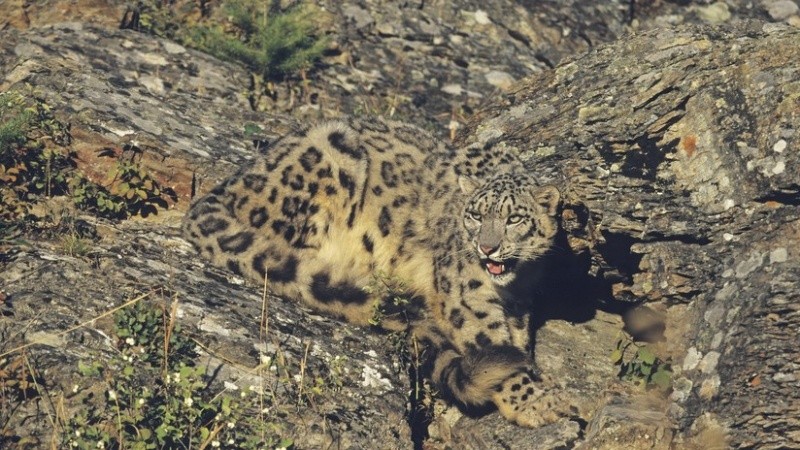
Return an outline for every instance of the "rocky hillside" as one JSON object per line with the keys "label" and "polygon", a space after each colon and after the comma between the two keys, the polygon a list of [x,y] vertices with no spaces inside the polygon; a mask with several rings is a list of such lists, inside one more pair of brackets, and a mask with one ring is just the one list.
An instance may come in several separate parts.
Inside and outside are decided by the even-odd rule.
{"label": "rocky hillside", "polygon": [[[149,433],[173,438],[188,429],[195,447],[219,445],[245,449],[254,438],[275,448],[634,448],[800,448],[800,367],[797,363],[800,180],[797,172],[800,117],[800,18],[796,1],[656,2],[533,2],[409,1],[320,2],[331,42],[319,70],[275,86],[273,97],[257,97],[250,72],[170,41],[118,27],[127,5],[113,2],[66,2],[47,5],[0,1],[0,93],[16,93],[38,106],[38,132],[69,152],[72,169],[102,185],[126,161],[174,196],[163,196],[169,207],[143,218],[108,220],[75,208],[69,197],[44,198],[29,211],[30,226],[3,229],[0,251],[0,448],[95,446],[120,434],[145,441]],[[558,184],[567,197],[563,212],[563,271],[555,275],[539,309],[536,358],[543,371],[584,400],[573,418],[534,431],[513,427],[493,414],[472,418],[431,399],[414,375],[414,349],[403,349],[401,337],[376,334],[306,312],[196,258],[175,228],[193,193],[202,193],[256,154],[256,148],[304,121],[336,114],[386,114],[424,127],[457,144],[492,140],[519,154],[539,176]],[[175,415],[172,427],[148,429],[153,419],[136,406],[140,400]],[[655,342],[632,341],[624,331]],[[70,127],[55,134],[56,122]]]}

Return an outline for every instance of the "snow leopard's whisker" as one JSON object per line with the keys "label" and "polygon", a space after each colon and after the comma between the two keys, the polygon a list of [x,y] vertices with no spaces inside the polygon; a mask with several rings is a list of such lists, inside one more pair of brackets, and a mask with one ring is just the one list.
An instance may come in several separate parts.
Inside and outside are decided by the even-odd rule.
{"label": "snow leopard's whisker", "polygon": [[464,254],[468,255],[469,254],[474,252],[475,250],[471,248],[467,248],[469,249],[462,249],[450,252],[443,255],[439,257],[434,260],[437,264],[441,262],[448,257],[453,258],[457,257]]}

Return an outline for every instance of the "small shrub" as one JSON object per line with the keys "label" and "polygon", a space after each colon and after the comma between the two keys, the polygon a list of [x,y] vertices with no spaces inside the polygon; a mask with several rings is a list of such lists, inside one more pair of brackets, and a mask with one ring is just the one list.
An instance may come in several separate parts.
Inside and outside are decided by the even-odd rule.
{"label": "small shrub", "polygon": [[[173,190],[161,186],[135,159],[136,155],[141,155],[141,150],[131,147],[132,155],[129,159],[120,158],[111,169],[105,186],[91,181],[77,169],[76,154],[70,149],[71,139],[68,125],[56,119],[47,103],[32,92],[11,91],[0,94],[0,222],[6,230],[12,228],[28,214],[33,204],[43,198],[61,195],[71,196],[77,206],[103,217],[122,219],[137,215],[146,216],[168,206],[167,200],[177,201],[177,196]],[[2,232],[0,238],[6,240],[7,233]]]}
{"label": "small shrub", "polygon": [[192,364],[197,355],[193,341],[182,333],[179,324],[173,323],[174,317],[167,311],[140,302],[119,312],[115,315],[115,332],[119,340],[118,345],[123,351],[134,349],[140,354],[138,358],[153,366],[157,366],[163,362],[166,370],[174,370],[179,367]]}
{"label": "small shrub", "polygon": [[[647,347],[638,345],[627,337],[618,340],[616,347],[611,356],[612,363],[620,366],[619,377],[624,380],[628,381],[643,387],[656,387],[663,390],[668,390],[671,386],[672,372],[670,364],[660,359]],[[626,360],[626,353],[630,347],[634,347],[636,351],[631,358]]]}
{"label": "small shrub", "polygon": [[9,149],[23,145],[26,139],[27,128],[32,119],[32,112],[26,109],[22,96],[14,92],[0,93],[0,149],[4,152]]}
{"label": "small shrub", "polygon": [[103,448],[155,449],[168,448],[214,448],[229,449],[292,448],[292,440],[281,437],[282,429],[264,410],[270,407],[270,399],[259,396],[260,389],[243,389],[239,392],[215,391],[209,386],[212,376],[194,362],[197,356],[194,344],[174,321],[174,309],[156,308],[140,302],[119,312],[115,317],[115,328],[120,355],[107,365],[96,362],[78,365],[79,376],[95,387],[100,383],[103,392],[99,407],[93,403],[97,398],[91,394],[83,396],[83,405],[66,421],[62,438],[64,448],[92,449]]}
{"label": "small shrub", "polygon": [[65,194],[68,188],[68,172],[75,168],[74,155],[67,149],[71,139],[68,126],[55,119],[49,106],[42,100],[31,94],[24,94],[18,91],[11,91],[0,94],[0,183],[0,221],[9,222],[20,218],[27,214],[33,201],[38,197]]}
{"label": "small shrub", "polygon": [[[172,189],[161,186],[135,159],[136,155],[142,152],[138,149],[133,149],[132,156],[126,160],[121,157],[108,172],[106,181],[102,185],[95,183],[80,175],[73,177],[70,184],[71,194],[76,204],[81,208],[93,212],[102,217],[117,219],[125,219],[132,216],[137,216],[147,217],[151,214],[156,214],[159,208],[165,209],[169,206],[167,200],[177,201],[177,195]],[[115,156],[111,150],[101,154],[107,156]]]}
{"label": "small shrub", "polygon": [[308,5],[295,6],[285,12],[269,15],[266,3],[255,0],[230,0],[222,6],[230,22],[229,28],[222,25],[208,26],[196,26],[188,29],[183,42],[225,60],[240,62],[265,78],[274,78],[309,68],[320,58],[327,44],[327,39],[317,36],[315,22],[318,12]]}
{"label": "small shrub", "polygon": [[71,233],[61,238],[61,247],[64,254],[75,257],[87,255],[91,249],[91,241],[83,238],[75,233]]}

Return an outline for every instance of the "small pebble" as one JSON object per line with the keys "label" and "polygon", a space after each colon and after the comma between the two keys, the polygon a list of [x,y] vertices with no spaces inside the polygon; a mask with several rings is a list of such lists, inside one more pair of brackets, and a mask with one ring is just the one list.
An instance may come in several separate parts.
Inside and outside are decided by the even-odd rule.
{"label": "small pebble", "polygon": [[788,253],[786,247],[780,247],[770,252],[769,257],[770,263],[777,263],[786,262],[788,258]]}
{"label": "small pebble", "polygon": [[696,368],[702,358],[702,354],[694,347],[691,347],[687,352],[682,367],[686,371]]}
{"label": "small pebble", "polygon": [[735,203],[733,199],[726,199],[723,204],[724,209],[727,210],[728,210],[734,207],[735,205]]}
{"label": "small pebble", "polygon": [[796,376],[794,374],[788,373],[779,373],[781,372],[777,373],[772,377],[773,381],[780,383],[791,382],[793,382],[797,380]]}
{"label": "small pebble", "polygon": [[481,10],[477,10],[474,15],[475,21],[479,24],[483,25],[487,25],[491,23],[491,21],[486,11]]}

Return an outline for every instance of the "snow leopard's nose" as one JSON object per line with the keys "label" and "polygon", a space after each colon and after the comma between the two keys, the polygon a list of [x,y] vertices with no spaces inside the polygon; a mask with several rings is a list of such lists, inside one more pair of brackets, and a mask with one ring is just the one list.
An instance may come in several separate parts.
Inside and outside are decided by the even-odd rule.
{"label": "snow leopard's nose", "polygon": [[479,248],[484,255],[488,256],[495,252],[499,247],[500,246],[490,246],[481,244],[480,243]]}

